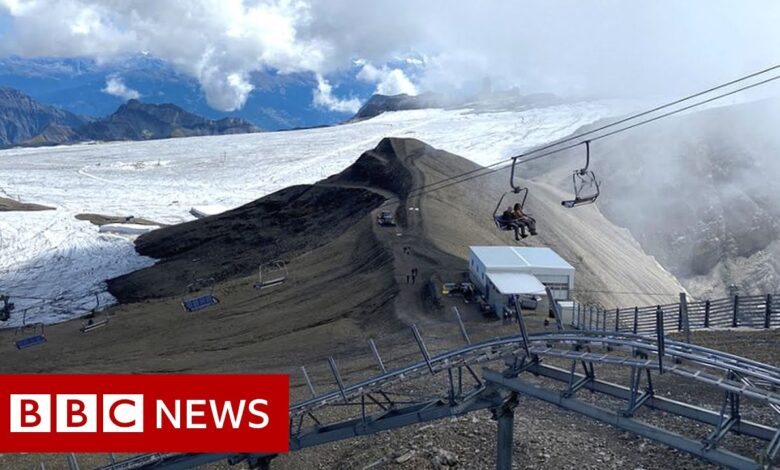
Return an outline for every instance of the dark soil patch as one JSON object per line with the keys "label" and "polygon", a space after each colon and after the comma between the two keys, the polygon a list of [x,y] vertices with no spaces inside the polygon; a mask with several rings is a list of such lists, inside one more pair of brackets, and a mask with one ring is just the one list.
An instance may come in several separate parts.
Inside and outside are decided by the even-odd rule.
{"label": "dark soil patch", "polygon": [[131,216],[112,216],[88,213],[75,215],[75,219],[88,221],[98,226],[109,224],[120,223],[154,226],[164,226],[166,225],[143,218],[138,218]]}
{"label": "dark soil patch", "polygon": [[55,208],[38,204],[30,203],[25,203],[21,202],[8,198],[0,197],[0,212],[21,211],[37,211],[56,210]]}

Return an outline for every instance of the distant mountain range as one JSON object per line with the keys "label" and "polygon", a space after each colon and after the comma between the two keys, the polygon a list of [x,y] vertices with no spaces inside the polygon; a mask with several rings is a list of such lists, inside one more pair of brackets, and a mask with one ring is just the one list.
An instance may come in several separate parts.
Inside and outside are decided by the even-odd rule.
{"label": "distant mountain range", "polygon": [[184,110],[174,104],[144,104],[137,100],[130,100],[125,104],[119,107],[117,111],[105,118],[93,121],[78,130],[79,138],[90,140],[140,140],[164,138],[249,133],[262,131],[249,122],[239,118],[225,118],[218,120],[210,120]]}
{"label": "distant mountain range", "polygon": [[543,107],[566,103],[568,101],[547,93],[523,94],[517,89],[502,91],[486,91],[472,96],[450,97],[435,93],[424,93],[413,96],[402,94],[391,96],[376,94],[369,99],[349,121],[359,121],[377,116],[385,112],[433,108],[470,109],[476,112],[498,112],[510,110],[516,111],[536,107]]}
{"label": "distant mountain range", "polygon": [[[144,53],[100,63],[86,58],[46,58],[0,57],[0,85],[18,90],[43,103],[47,103],[81,116],[99,117],[108,115],[132,96],[119,97],[106,92],[107,81],[113,78],[120,79],[128,89],[138,93],[140,101],[153,104],[172,103],[206,118],[216,120],[228,117],[242,118],[264,129],[275,130],[335,124],[349,118],[349,113],[331,111],[312,105],[313,92],[317,87],[317,80],[312,74],[300,73],[282,74],[271,71],[255,72],[248,78],[254,88],[243,108],[232,112],[221,112],[210,107],[196,79],[178,72],[167,62]],[[375,86],[345,77],[350,82],[346,90],[338,90],[339,94],[368,99]]]}
{"label": "distant mountain range", "polygon": [[83,141],[142,140],[176,137],[231,134],[257,132],[261,130],[248,121],[238,118],[208,119],[186,111],[174,104],[146,104],[132,99],[107,117],[97,119],[77,115],[56,107],[40,103],[21,92],[10,88],[0,88],[0,146],[29,145],[50,145]]}

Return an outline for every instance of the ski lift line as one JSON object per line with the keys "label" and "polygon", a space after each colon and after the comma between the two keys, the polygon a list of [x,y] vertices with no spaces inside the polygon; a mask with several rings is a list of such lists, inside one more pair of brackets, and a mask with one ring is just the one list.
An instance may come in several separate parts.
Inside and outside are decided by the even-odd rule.
{"label": "ski lift line", "polygon": [[729,82],[714,86],[708,89],[647,110],[643,111],[591,130],[555,142],[529,151],[525,155],[549,149],[561,144],[581,139],[589,135],[594,134],[607,129],[662,110],[702,96],[715,91],[722,89],[780,68],[780,64],[778,64],[759,71],[740,77]]}
{"label": "ski lift line", "polygon": [[[551,149],[562,144],[573,141],[578,141],[583,138],[588,136],[610,128],[676,105],[741,82],[780,68],[780,64],[735,79],[726,83],[712,87],[708,89],[644,111],[635,114],[619,120],[585,132],[559,140],[554,142],[531,150],[513,158],[519,158],[529,156],[535,153]],[[485,168],[489,168],[503,162],[503,160],[482,168],[463,173],[462,175],[473,173]],[[448,180],[450,178],[429,184],[431,186]],[[566,149],[559,149],[560,152]]]}
{"label": "ski lift line", "polygon": [[[675,101],[631,116],[593,130],[581,133],[529,151],[508,159],[503,159],[482,167],[472,170],[425,185],[410,190],[410,195],[419,196],[451,185],[447,184],[440,188],[430,188],[467,176],[473,176],[458,182],[464,182],[471,179],[491,174],[512,164],[525,163],[536,160],[571,149],[583,144],[587,140],[593,142],[639,126],[653,122],[735,94],[780,79],[780,75],[769,78],[716,96],[663,114],[616,130],[608,133],[582,140],[583,138],[613,127],[689,100],[757,76],[780,67],[779,65],[724,84]],[[571,141],[577,142],[560,148],[554,148]],[[542,151],[541,155],[534,155]]]}
{"label": "ski lift line", "polygon": [[[572,144],[537,155],[527,156],[534,153],[534,151],[494,163],[490,165],[466,172],[426,185],[410,190],[411,195],[417,197],[474,179],[489,175],[513,165],[526,163],[544,158],[582,145],[586,141],[580,141]],[[745,86],[687,106],[639,122],[604,134],[586,139],[592,142],[613,136],[619,133],[633,129],[642,125],[648,124],[712,102],[768,83],[780,79],[780,74],[753,84]],[[448,183],[441,186],[430,188],[443,183]],[[468,176],[462,179],[457,178]],[[481,171],[482,173],[474,174]]]}

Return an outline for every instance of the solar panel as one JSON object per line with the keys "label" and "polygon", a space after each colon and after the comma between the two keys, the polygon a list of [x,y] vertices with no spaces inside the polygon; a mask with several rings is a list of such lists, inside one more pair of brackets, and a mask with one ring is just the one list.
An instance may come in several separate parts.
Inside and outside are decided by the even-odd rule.
{"label": "solar panel", "polygon": [[39,345],[47,342],[46,338],[42,335],[38,335],[29,337],[16,341],[16,347],[20,350]]}
{"label": "solar panel", "polygon": [[214,296],[209,294],[191,299],[183,300],[182,304],[186,311],[191,312],[197,311],[219,303],[219,300]]}

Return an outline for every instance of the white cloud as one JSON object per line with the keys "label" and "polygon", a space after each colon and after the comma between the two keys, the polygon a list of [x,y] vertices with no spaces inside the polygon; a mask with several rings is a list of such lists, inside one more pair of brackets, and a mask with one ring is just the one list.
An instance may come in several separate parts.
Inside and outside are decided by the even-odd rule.
{"label": "white cloud", "polygon": [[308,4],[299,0],[270,0],[266,1],[242,0],[140,0],[129,2],[122,0],[0,0],[0,14],[7,13],[11,18],[11,30],[0,46],[0,52],[31,56],[87,56],[106,61],[120,55],[145,52],[170,62],[179,70],[194,77],[199,81],[209,103],[213,108],[228,111],[242,107],[253,88],[247,79],[254,70],[272,69],[284,73],[322,70],[327,44],[318,37],[301,38],[299,32],[311,21]]}
{"label": "white cloud", "polygon": [[102,91],[107,94],[119,97],[125,100],[137,99],[141,96],[138,91],[126,86],[122,78],[118,76],[111,76],[107,78],[106,84]]}
{"label": "white cloud", "polygon": [[360,100],[356,98],[344,99],[339,99],[333,95],[332,85],[320,75],[317,76],[318,86],[314,92],[314,96],[313,100],[315,105],[333,111],[347,113],[356,113],[360,108],[361,104]]}
{"label": "white cloud", "polygon": [[385,95],[392,95],[403,94],[414,95],[418,94],[417,88],[401,69],[384,67],[378,68],[369,63],[365,63],[356,76],[357,79],[365,82],[377,84],[375,93]]}
{"label": "white cloud", "polygon": [[[525,92],[552,91],[561,94],[619,94],[678,93],[707,86],[775,63],[780,55],[780,2],[769,0],[738,2],[731,0],[601,0],[587,3],[577,0],[460,2],[405,0],[364,2],[355,0],[0,0],[0,14],[9,17],[9,29],[0,45],[0,53],[45,56],[88,56],[102,60],[143,51],[172,63],[179,70],[198,79],[211,106],[228,111],[242,106],[251,92],[249,78],[253,71],[308,72],[326,77],[371,64],[382,77],[370,80],[386,93],[417,90],[456,91],[479,86],[487,75],[497,88],[517,87]],[[399,57],[409,58],[402,70],[391,67]]]}

